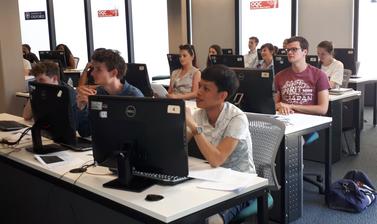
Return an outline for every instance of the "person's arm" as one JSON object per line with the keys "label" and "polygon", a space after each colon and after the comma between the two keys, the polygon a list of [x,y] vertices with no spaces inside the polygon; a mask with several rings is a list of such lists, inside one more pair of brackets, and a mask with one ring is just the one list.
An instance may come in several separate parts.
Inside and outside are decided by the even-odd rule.
{"label": "person's arm", "polygon": [[198,126],[194,120],[191,115],[191,111],[188,109],[186,109],[186,123],[189,129],[187,135],[188,133],[188,142],[193,136],[199,149],[202,154],[211,166],[216,167],[222,165],[235,149],[239,141],[239,140],[232,137],[224,137],[217,146],[210,143],[206,138],[203,133],[198,134],[196,131]]}
{"label": "person's arm", "polygon": [[68,68],[73,69],[75,69],[75,64],[73,55],[72,54],[69,56],[68,65],[67,64]]}
{"label": "person's arm", "polygon": [[78,86],[82,86],[87,84],[88,80],[88,72],[91,67],[92,66],[90,62],[88,62],[81,75],[79,81]]}
{"label": "person's arm", "polygon": [[[201,78],[201,73],[198,69],[193,76],[192,84],[192,88],[190,93],[182,94],[175,94],[168,92],[170,93],[166,96],[169,98],[182,99],[187,100],[191,99],[196,98],[198,90],[199,90],[199,82]],[[169,89],[170,91],[170,86]]]}
{"label": "person's arm", "polygon": [[294,113],[294,111],[291,107],[291,105],[281,102],[281,96],[279,91],[277,91],[274,98],[275,102],[275,107],[278,112],[283,115],[286,115]]}
{"label": "person's arm", "polygon": [[23,118],[26,120],[31,120],[33,117],[32,110],[31,106],[30,99],[29,99],[26,104],[23,110]]}
{"label": "person's arm", "polygon": [[327,89],[318,92],[317,96],[318,104],[316,105],[291,105],[291,109],[292,109],[297,112],[301,113],[317,115],[324,115],[327,113],[329,101],[329,93]]}
{"label": "person's arm", "polygon": [[331,88],[335,88],[337,84],[338,85],[341,86],[343,81],[344,69],[344,67],[342,63],[340,61],[338,64],[337,62],[333,71],[330,75],[330,79],[329,83]]}

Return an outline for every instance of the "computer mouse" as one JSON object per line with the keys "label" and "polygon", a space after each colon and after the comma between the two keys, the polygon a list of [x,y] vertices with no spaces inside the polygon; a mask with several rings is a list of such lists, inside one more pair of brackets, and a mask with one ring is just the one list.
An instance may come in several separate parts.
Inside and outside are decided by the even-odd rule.
{"label": "computer mouse", "polygon": [[148,194],[145,198],[146,201],[158,201],[164,198],[162,195],[150,194]]}

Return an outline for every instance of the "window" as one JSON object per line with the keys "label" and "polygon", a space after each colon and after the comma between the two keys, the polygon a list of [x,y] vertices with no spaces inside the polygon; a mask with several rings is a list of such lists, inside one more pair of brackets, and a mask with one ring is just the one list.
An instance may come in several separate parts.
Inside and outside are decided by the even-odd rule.
{"label": "window", "polygon": [[87,48],[85,22],[84,1],[70,0],[54,0],[53,2],[55,23],[56,41],[57,44],[64,44],[68,46],[72,53],[74,57],[79,57],[80,61],[79,62],[78,68],[84,68],[88,60],[87,52]]}
{"label": "window", "polygon": [[132,2],[133,29],[134,45],[135,63],[143,63],[147,64],[148,72],[150,77],[161,75],[169,75],[169,68],[167,58],[166,56],[169,52],[168,25],[167,6],[167,0],[136,0]]}
{"label": "window", "polygon": [[240,33],[239,32],[240,40],[240,54],[247,54],[249,50],[248,45],[249,37],[256,36],[259,40],[258,48],[265,43],[271,43],[281,49],[284,39],[291,37],[292,11],[292,1],[286,0],[239,0],[239,17],[240,25],[239,23]]}
{"label": "window", "polygon": [[125,4],[125,0],[92,0],[91,3],[92,23],[93,29],[93,40],[95,49],[99,48],[103,48],[114,49],[119,51],[126,62],[128,61],[127,50],[127,38],[126,23]]}
{"label": "window", "polygon": [[[19,0],[18,3],[19,3],[20,25],[21,29],[22,43],[25,44],[29,44],[32,52],[39,56],[38,52],[42,50],[50,50],[49,39],[49,34],[47,18],[47,13],[46,0]],[[41,11],[45,13],[45,19],[25,20],[25,12],[39,12]],[[21,45],[20,50],[21,52]]]}

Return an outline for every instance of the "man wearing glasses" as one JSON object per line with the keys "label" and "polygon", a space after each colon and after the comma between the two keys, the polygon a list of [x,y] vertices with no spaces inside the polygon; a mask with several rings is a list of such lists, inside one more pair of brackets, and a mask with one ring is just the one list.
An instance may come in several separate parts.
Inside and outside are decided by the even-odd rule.
{"label": "man wearing glasses", "polygon": [[328,90],[330,87],[326,74],[319,69],[306,63],[306,56],[308,53],[308,42],[304,37],[296,36],[288,39],[287,49],[288,61],[291,63],[291,67],[284,69],[277,74],[275,78],[275,88],[277,92],[275,99],[276,108],[278,112],[285,115],[297,112],[301,113],[317,115],[323,115],[327,113],[329,101],[329,95]]}

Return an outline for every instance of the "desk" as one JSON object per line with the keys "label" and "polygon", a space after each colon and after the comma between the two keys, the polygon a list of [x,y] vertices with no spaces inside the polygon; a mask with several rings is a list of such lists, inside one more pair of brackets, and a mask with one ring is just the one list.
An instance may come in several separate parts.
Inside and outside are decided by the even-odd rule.
{"label": "desk", "polygon": [[156,80],[152,81],[152,83],[159,84],[163,85],[165,88],[168,88],[170,84],[170,79],[163,79],[159,80]]}
{"label": "desk", "polygon": [[361,129],[363,129],[364,117],[363,110],[361,110],[364,106],[365,90],[365,86],[368,84],[373,85],[373,94],[372,92],[373,98],[373,125],[376,126],[377,122],[377,80],[376,78],[366,77],[362,77],[358,78],[350,78],[348,86],[356,90],[361,91],[361,94],[360,103],[362,107],[360,110],[361,114],[360,119],[361,125]]}
{"label": "desk", "polygon": [[303,210],[303,153],[301,141],[301,136],[317,131],[325,129],[326,131],[326,145],[323,149],[325,152],[325,191],[327,195],[331,182],[331,146],[331,126],[332,118],[330,117],[319,116],[300,114],[294,114],[287,116],[290,125],[286,126],[285,135],[276,159],[277,169],[277,176],[282,187],[279,192],[272,192],[274,199],[274,205],[270,214],[270,218],[281,223],[288,223],[297,220],[302,216]]}
{"label": "desk", "polygon": [[[2,180],[0,187],[0,193],[2,197],[0,220],[12,220],[7,223],[119,223],[199,223],[209,216],[254,197],[258,197],[258,217],[261,223],[267,223],[267,193],[266,189],[267,179],[256,177],[251,185],[237,193],[196,188],[200,180],[191,180],[175,186],[165,186],[155,185],[140,193],[104,188],[102,184],[114,178],[113,176],[99,176],[85,173],[81,175],[66,172],[83,164],[70,164],[56,168],[50,169],[43,166],[34,159],[32,154],[24,150],[12,152],[10,148],[1,148],[0,153],[0,173]],[[92,160],[92,153],[84,152],[66,152],[85,162]],[[148,194],[159,194],[164,195],[164,199],[157,202],[148,202],[143,199]],[[17,117],[6,114],[0,114],[0,119],[22,121],[22,118]],[[190,163],[204,162],[198,160],[190,159]],[[0,132],[3,138],[6,133]],[[23,215],[18,215],[21,210]]]}

